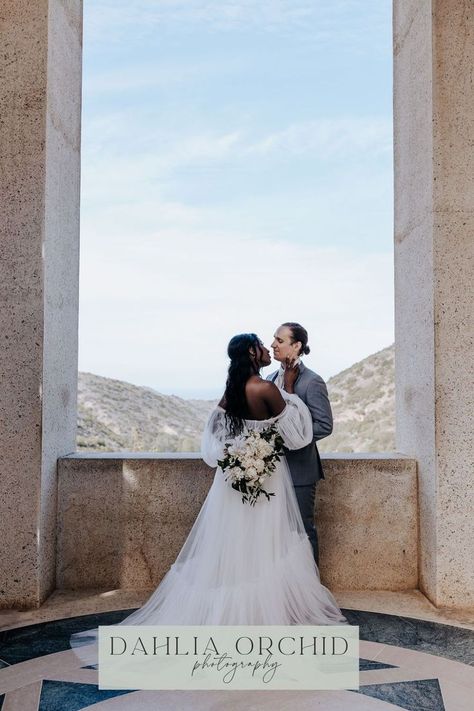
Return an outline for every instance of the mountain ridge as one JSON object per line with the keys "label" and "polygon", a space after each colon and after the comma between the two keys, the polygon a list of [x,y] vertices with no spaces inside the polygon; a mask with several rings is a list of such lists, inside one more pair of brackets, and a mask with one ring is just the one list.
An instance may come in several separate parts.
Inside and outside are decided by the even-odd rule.
{"label": "mountain ridge", "polygon": [[[185,399],[175,395],[165,395],[148,386],[139,386],[116,379],[80,371],[78,375],[78,416],[77,449],[81,451],[124,451],[191,452],[200,450],[200,437],[209,413],[218,400]],[[392,345],[361,360],[331,378],[327,382],[334,419],[333,435],[317,442],[320,452],[393,451],[395,447],[394,434],[394,346]]]}

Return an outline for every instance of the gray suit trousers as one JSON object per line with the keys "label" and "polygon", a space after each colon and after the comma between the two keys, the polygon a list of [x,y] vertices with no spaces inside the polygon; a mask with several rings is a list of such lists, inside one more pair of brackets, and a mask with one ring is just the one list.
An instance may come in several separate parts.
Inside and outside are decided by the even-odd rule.
{"label": "gray suit trousers", "polygon": [[317,482],[307,485],[298,485],[294,486],[296,496],[306,532],[312,548],[315,561],[319,568],[319,553],[318,538],[314,520],[314,511],[316,487]]}

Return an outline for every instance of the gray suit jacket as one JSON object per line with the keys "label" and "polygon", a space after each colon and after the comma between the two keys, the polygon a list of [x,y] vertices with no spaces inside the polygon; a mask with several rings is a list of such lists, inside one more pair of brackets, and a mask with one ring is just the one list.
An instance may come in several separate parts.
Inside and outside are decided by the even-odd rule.
{"label": "gray suit jacket", "polygon": [[[333,418],[326,385],[323,379],[315,372],[307,368],[300,361],[299,368],[299,374],[294,387],[294,391],[308,407],[311,413],[313,421],[313,430],[314,438],[312,443],[298,450],[285,450],[285,453],[293,482],[294,486],[309,485],[324,477],[323,469],[316,442],[321,439],[331,434],[333,426]],[[276,371],[267,377],[267,380],[275,381],[278,371]]]}

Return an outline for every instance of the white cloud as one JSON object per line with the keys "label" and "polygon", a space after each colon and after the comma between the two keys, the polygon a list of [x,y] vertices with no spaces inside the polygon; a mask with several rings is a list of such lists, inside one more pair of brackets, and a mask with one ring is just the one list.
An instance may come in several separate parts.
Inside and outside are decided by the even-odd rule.
{"label": "white cloud", "polygon": [[[123,114],[102,117],[87,131],[94,137],[85,154],[84,210],[82,214],[80,368],[177,393],[214,393],[225,379],[225,348],[230,335],[243,330],[255,330],[268,342],[276,324],[285,320],[301,320],[310,332],[313,351],[307,363],[327,377],[393,341],[392,255],[358,252],[357,244],[345,249],[330,248],[330,234],[347,227],[354,235],[360,234],[354,221],[356,205],[377,198],[378,176],[362,183],[351,179],[349,167],[337,185],[329,184],[313,196],[311,224],[319,246],[263,239],[263,233],[278,234],[280,211],[271,194],[245,200],[234,205],[192,205],[165,197],[167,180],[179,168],[199,163],[208,167],[214,162],[265,161],[272,155],[333,154],[343,157],[351,152],[378,153],[387,149],[388,123],[370,118],[326,120],[298,124],[260,138],[238,130],[166,136],[157,130],[145,139],[141,132],[134,132],[130,146],[119,140],[128,118]],[[286,219],[291,225],[291,209],[308,210],[307,196],[287,196],[289,213]],[[342,204],[351,213],[342,225],[340,215],[325,216]]]}
{"label": "white cloud", "polygon": [[[378,38],[385,53],[388,0],[193,0],[87,0],[84,42],[96,44],[85,90],[80,312],[80,369],[180,393],[220,389],[225,379],[227,340],[238,331],[253,329],[268,343],[278,322],[299,319],[309,329],[312,351],[308,364],[326,377],[393,341],[392,255],[359,250],[356,240],[387,226],[381,219],[370,224],[371,211],[386,211],[386,186],[392,142],[391,121],[372,116],[328,116],[306,121],[308,114],[298,108],[280,115],[280,128],[263,123],[258,108],[237,93],[228,106],[219,104],[219,88],[232,83],[229,68],[241,76],[243,62],[252,88],[251,66],[262,43],[253,37],[251,58],[233,48],[222,64],[202,52],[207,32],[241,31],[245,43],[249,32],[287,34],[289,39],[337,53],[364,52],[375,58]],[[219,113],[183,100],[179,113],[165,110],[168,87],[219,75],[214,88]],[[182,53],[171,52],[177,63],[158,63],[160,36],[182,43]],[[295,166],[314,169],[314,178],[295,184]],[[333,249],[330,240],[348,234],[350,247]],[[197,33],[197,48],[180,33]],[[299,243],[282,239],[298,233]],[[133,90],[142,91],[139,96],[120,96]],[[289,161],[289,166],[274,166],[280,159]],[[110,105],[129,106],[111,112]],[[225,190],[219,190],[218,180],[225,180]],[[113,65],[117,55],[125,66]],[[185,96],[181,85],[174,96]],[[136,67],[122,60],[131,57]]]}
{"label": "white cloud", "polygon": [[266,156],[270,153],[281,153],[285,155],[299,155],[316,154],[326,159],[334,157],[340,157],[349,158],[354,153],[360,152],[367,156],[367,150],[373,155],[392,151],[392,121],[386,118],[368,117],[342,117],[332,118],[328,117],[312,121],[294,124],[282,130],[269,134],[247,148],[247,152]]}
{"label": "white cloud", "polygon": [[324,117],[311,121],[294,123],[281,130],[258,136],[256,132],[236,126],[231,126],[226,130],[210,130],[185,134],[152,126],[150,117],[143,116],[132,110],[114,112],[90,119],[86,128],[84,147],[85,163],[118,178],[121,174],[135,178],[166,177],[170,171],[198,163],[225,162],[246,163],[250,160],[257,160],[263,165],[267,158],[305,158],[314,156],[326,161],[333,159],[353,160],[356,155],[374,158],[392,153],[392,119],[369,116]]}
{"label": "white cloud", "polygon": [[164,224],[153,234],[136,240],[118,226],[108,234],[94,233],[89,226],[81,258],[80,368],[179,394],[198,390],[213,393],[225,380],[227,340],[235,333],[254,329],[268,344],[277,323],[287,320],[299,320],[309,329],[312,353],[306,362],[327,377],[393,341],[392,254],[358,254],[356,249],[338,249],[246,238],[235,233],[207,233],[198,227],[171,227]]}
{"label": "white cloud", "polygon": [[[179,32],[192,32],[198,26],[204,26],[207,31],[247,30],[252,29],[264,32],[289,33],[296,29],[304,32],[319,44],[330,43],[336,38],[347,46],[366,47],[366,31],[369,23],[375,37],[386,30],[386,14],[391,5],[389,0],[308,0],[131,0],[127,2],[112,0],[88,0],[86,4],[88,39],[93,42],[130,40],[159,33],[171,25]],[[366,22],[370,13],[371,22]]]}
{"label": "white cloud", "polygon": [[248,69],[248,62],[245,57],[227,57],[225,62],[205,61],[187,57],[174,57],[172,61],[167,61],[155,55],[153,62],[138,55],[128,59],[126,66],[121,65],[113,69],[108,68],[102,69],[94,67],[88,67],[83,88],[86,99],[92,102],[98,96],[102,98],[112,95],[123,96],[128,92],[147,90],[166,90],[181,84],[195,84],[205,76],[206,81],[221,79],[228,81],[231,74]]}
{"label": "white cloud", "polygon": [[195,79],[204,73],[208,75],[213,66],[203,65],[181,65],[177,64],[171,65],[165,65],[161,63],[157,65],[138,66],[133,65],[125,69],[101,71],[92,73],[88,76],[84,88],[86,94],[103,96],[109,93],[123,93],[132,90],[137,90],[161,87],[166,88],[176,84]]}

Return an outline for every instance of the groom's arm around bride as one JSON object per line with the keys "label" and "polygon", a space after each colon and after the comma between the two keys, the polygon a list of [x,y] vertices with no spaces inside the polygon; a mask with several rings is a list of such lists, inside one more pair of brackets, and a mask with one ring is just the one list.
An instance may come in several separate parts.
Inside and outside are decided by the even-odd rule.
{"label": "groom's arm around bride", "polygon": [[[299,324],[290,322],[281,325],[276,331],[272,345],[275,360],[280,361],[280,369],[274,372],[267,378],[289,392],[293,392],[304,401],[310,410],[313,422],[313,442],[299,450],[287,451],[286,456],[305,528],[312,547],[315,560],[319,567],[319,553],[317,533],[314,521],[314,506],[317,481],[325,477],[316,442],[331,434],[333,426],[332,413],[325,382],[317,373],[305,367],[301,360],[302,355],[309,353],[308,338],[307,331]],[[285,368],[286,359],[295,364],[293,368]]]}

